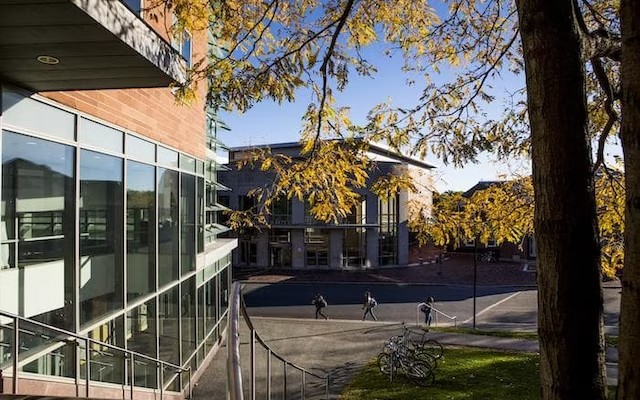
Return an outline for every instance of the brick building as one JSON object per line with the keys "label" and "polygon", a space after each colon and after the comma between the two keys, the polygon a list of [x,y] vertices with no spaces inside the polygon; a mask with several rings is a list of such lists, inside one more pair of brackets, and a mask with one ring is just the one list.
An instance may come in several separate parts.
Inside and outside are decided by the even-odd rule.
{"label": "brick building", "polygon": [[216,223],[216,158],[215,117],[205,103],[206,85],[200,85],[197,100],[189,106],[177,105],[170,84],[183,81],[187,65],[207,55],[207,32],[185,33],[178,41],[166,31],[174,19],[162,9],[143,9],[143,0],[26,0],[0,2],[0,118],[2,167],[0,241],[0,394],[121,397],[124,387],[138,398],[181,398],[218,346],[224,330],[230,281],[230,254],[237,240],[216,237],[221,227]]}

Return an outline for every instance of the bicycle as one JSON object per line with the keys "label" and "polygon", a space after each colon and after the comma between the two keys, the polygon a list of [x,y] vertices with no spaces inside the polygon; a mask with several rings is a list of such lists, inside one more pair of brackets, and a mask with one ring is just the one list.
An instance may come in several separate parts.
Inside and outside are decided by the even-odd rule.
{"label": "bicycle", "polygon": [[393,379],[394,374],[398,371],[404,374],[411,381],[420,386],[426,387],[432,385],[435,380],[435,373],[431,366],[426,362],[416,358],[406,353],[406,351],[394,344],[390,343],[388,347],[391,352],[383,352],[378,355],[377,362],[381,373],[388,375]]}

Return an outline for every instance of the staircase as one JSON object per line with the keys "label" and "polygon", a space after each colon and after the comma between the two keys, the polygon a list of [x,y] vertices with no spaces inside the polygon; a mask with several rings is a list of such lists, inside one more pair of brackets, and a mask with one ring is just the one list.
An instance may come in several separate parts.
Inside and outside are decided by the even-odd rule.
{"label": "staircase", "polygon": [[22,400],[79,398],[136,400],[157,399],[185,400],[191,397],[191,370],[139,353],[86,337],[30,319],[0,311],[0,399]]}

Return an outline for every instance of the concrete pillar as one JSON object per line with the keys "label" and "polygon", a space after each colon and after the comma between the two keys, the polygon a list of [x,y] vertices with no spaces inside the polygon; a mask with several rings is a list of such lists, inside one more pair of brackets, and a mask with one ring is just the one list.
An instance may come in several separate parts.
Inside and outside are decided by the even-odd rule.
{"label": "concrete pillar", "polygon": [[292,269],[302,269],[306,267],[306,263],[305,256],[306,255],[304,239],[304,229],[292,229],[291,232],[292,262]]}
{"label": "concrete pillar", "polygon": [[343,230],[339,229],[330,229],[329,232],[329,267],[333,269],[341,269],[343,264],[343,238],[344,234]]}

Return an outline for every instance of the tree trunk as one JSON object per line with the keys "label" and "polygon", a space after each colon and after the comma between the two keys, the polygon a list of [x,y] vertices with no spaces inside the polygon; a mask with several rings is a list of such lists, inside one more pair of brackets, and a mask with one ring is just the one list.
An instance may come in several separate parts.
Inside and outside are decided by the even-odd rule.
{"label": "tree trunk", "polygon": [[622,113],[621,136],[624,155],[626,200],[624,241],[625,251],[624,269],[622,279],[622,294],[620,324],[619,357],[619,375],[618,400],[640,400],[640,199],[640,5],[637,0],[624,0],[621,4],[622,50],[621,76],[622,86]]}
{"label": "tree trunk", "polygon": [[540,342],[540,369],[542,400],[606,399],[606,382],[604,356],[603,315],[601,277],[593,179],[591,172],[591,150],[587,132],[584,64],[580,55],[581,46],[577,28],[572,15],[571,1],[517,0],[521,38],[523,43],[531,136],[533,181],[535,193],[535,228],[538,253],[538,319]]}

